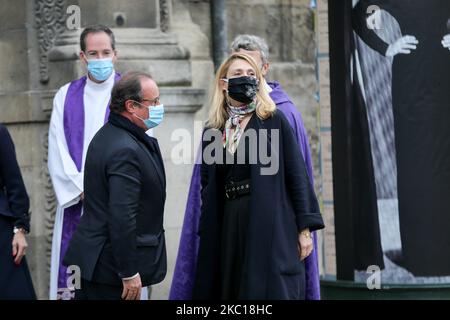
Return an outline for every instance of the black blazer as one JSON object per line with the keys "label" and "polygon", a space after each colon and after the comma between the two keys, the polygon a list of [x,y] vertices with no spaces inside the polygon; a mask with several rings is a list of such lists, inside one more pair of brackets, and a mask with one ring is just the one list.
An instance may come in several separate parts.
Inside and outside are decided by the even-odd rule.
{"label": "black blazer", "polygon": [[5,126],[0,123],[0,215],[14,218],[16,227],[22,227],[29,231],[29,200],[22,177],[19,166],[17,162],[14,145],[10,135]]}
{"label": "black blazer", "polygon": [[82,279],[99,283],[122,286],[122,279],[140,273],[142,284],[146,286],[162,281],[166,273],[166,253],[163,223],[163,214],[166,195],[164,166],[157,140],[146,135],[142,130],[120,115],[111,114],[110,120],[95,136],[89,146],[85,164],[84,187],[84,213],[70,243],[63,261],[65,265],[79,265]]}

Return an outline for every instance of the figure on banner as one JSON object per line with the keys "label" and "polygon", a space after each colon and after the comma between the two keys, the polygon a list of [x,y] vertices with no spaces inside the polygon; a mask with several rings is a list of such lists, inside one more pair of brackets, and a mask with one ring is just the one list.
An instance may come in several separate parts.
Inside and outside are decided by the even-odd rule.
{"label": "figure on banner", "polygon": [[[447,122],[450,117],[450,72],[450,32],[448,28],[450,13],[450,2],[443,0],[432,0],[428,1],[360,0],[353,9],[353,26],[360,38],[371,48],[384,56],[393,58],[392,69],[392,94],[397,172],[397,185],[398,205],[401,245],[401,255],[395,262],[409,271],[415,276],[450,276],[450,257],[442,254],[450,247],[450,196],[450,166],[450,127]],[[397,40],[389,44],[381,39],[367,21],[368,15],[375,6],[380,10],[384,10],[398,21],[402,34]]]}

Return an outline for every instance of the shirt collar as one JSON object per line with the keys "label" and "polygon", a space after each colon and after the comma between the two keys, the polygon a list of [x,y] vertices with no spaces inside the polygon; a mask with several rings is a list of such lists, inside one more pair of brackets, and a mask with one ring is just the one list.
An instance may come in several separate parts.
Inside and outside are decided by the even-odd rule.
{"label": "shirt collar", "polygon": [[99,83],[97,83],[93,81],[89,78],[89,75],[87,75],[87,85],[97,88],[103,88],[108,87],[114,84],[114,81],[116,73],[114,69],[113,70],[111,74],[108,78],[108,79],[103,82]]}

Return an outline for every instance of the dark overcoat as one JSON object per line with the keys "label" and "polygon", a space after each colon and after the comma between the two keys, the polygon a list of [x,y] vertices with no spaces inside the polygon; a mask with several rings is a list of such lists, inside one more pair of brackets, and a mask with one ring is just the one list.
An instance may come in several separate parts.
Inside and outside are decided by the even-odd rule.
{"label": "dark overcoat", "polygon": [[[273,162],[278,160],[279,166],[275,174],[263,175],[261,169],[271,166],[271,164],[264,164],[264,159],[258,154],[256,164],[251,164],[251,194],[248,233],[245,263],[243,267],[243,289],[239,299],[303,299],[305,292],[305,274],[304,263],[300,261],[298,253],[298,233],[306,227],[313,231],[324,227],[317,200],[308,177],[304,161],[297,144],[293,131],[284,115],[277,111],[272,117],[262,120],[256,117],[254,124],[257,134],[258,146],[266,145]],[[207,132],[213,128],[204,131],[202,147],[203,153],[202,170],[202,209],[199,227],[200,245],[193,299],[220,299],[220,248],[221,226],[224,204],[223,179],[217,172],[217,163],[207,164],[204,158],[212,143],[218,139],[206,140]]]}

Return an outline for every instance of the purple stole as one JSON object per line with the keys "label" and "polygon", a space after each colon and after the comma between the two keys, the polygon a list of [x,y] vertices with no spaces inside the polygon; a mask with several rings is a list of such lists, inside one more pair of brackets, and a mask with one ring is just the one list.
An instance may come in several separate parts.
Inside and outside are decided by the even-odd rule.
{"label": "purple stole", "polygon": [[[64,132],[66,141],[70,155],[76,166],[78,171],[81,172],[84,143],[84,127],[85,123],[84,90],[86,83],[87,77],[85,76],[77,80],[72,81],[69,86],[65,99],[63,120],[64,124]],[[68,247],[71,238],[76,229],[80,219],[82,208],[82,201],[64,210],[61,242],[58,275],[58,300],[60,297],[69,298],[73,298],[74,294],[67,286],[67,282],[68,276],[67,271],[67,267],[61,263]],[[105,117],[105,124],[109,116],[109,102]],[[120,74],[115,73],[115,83],[120,79]]]}

